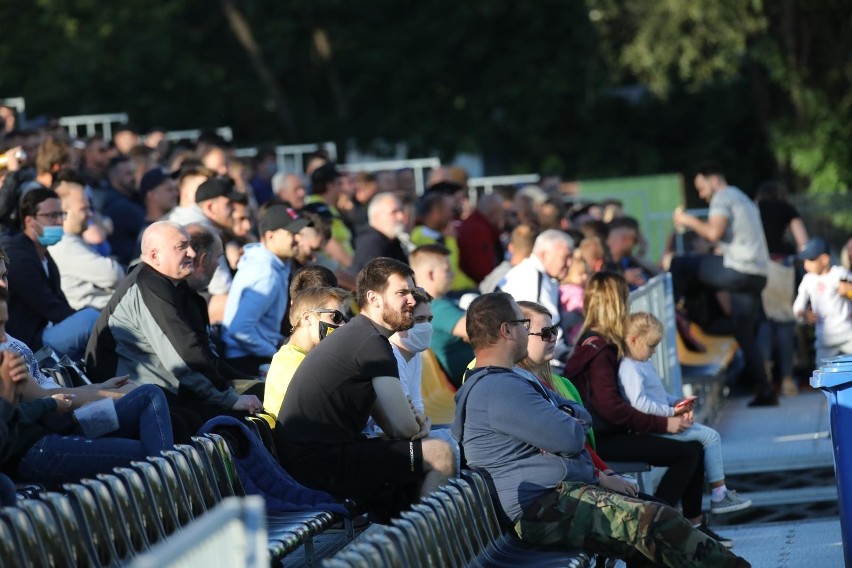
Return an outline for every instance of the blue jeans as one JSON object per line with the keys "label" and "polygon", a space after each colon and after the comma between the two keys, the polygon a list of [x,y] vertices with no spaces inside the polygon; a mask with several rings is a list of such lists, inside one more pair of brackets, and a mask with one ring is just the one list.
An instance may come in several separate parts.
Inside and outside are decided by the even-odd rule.
{"label": "blue jeans", "polygon": [[62,321],[44,329],[42,333],[42,340],[44,344],[49,346],[59,355],[67,355],[74,361],[80,360],[85,353],[87,343],[100,312],[93,308],[87,307],[75,313]]}
{"label": "blue jeans", "polygon": [[733,334],[744,354],[747,374],[754,386],[758,396],[767,397],[774,396],[774,391],[766,375],[763,354],[757,342],[758,325],[762,317],[761,292],[766,284],[766,277],[738,272],[723,265],[723,257],[716,255],[689,255],[673,257],[670,269],[676,301],[689,293],[701,288],[708,288],[712,290],[725,290],[729,292],[731,301],[731,318],[733,322]]}
{"label": "blue jeans", "polygon": [[795,333],[795,322],[782,322],[766,319],[760,325],[758,340],[766,361],[772,361],[776,364],[777,373],[781,378],[793,376],[793,358],[795,347],[794,337]]}
{"label": "blue jeans", "polygon": [[698,423],[694,423],[691,427],[682,432],[674,434],[655,434],[658,435],[680,441],[696,441],[701,443],[704,448],[704,458],[705,474],[709,483],[721,481],[725,479],[721,449],[721,441],[719,433],[714,429]]}
{"label": "blue jeans", "polygon": [[19,463],[17,470],[18,477],[22,480],[63,483],[110,472],[114,467],[129,465],[132,460],[141,460],[173,447],[173,437],[168,405],[161,389],[153,385],[142,385],[115,401],[116,412],[119,420],[119,429],[105,436],[95,439],[88,439],[78,432],[71,435],[48,434],[36,442],[27,452]]}

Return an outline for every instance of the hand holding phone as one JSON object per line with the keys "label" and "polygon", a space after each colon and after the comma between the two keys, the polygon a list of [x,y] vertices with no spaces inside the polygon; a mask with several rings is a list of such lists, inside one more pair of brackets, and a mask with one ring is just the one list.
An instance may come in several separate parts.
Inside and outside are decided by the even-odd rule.
{"label": "hand holding phone", "polygon": [[680,401],[675,404],[674,409],[675,415],[679,415],[684,413],[691,409],[697,399],[697,396],[689,396]]}

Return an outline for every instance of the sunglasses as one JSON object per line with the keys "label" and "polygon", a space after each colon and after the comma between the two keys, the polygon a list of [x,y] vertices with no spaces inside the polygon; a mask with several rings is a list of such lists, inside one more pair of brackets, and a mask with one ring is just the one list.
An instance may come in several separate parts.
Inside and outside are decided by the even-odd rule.
{"label": "sunglasses", "polygon": [[518,319],[516,320],[509,320],[504,322],[504,323],[512,325],[513,324],[521,324],[528,331],[529,331],[531,323],[531,319]]}
{"label": "sunglasses", "polygon": [[349,321],[349,320],[343,313],[338,310],[330,309],[321,308],[312,310],[314,313],[323,314],[332,314],[332,322],[336,325],[340,325]]}
{"label": "sunglasses", "polygon": [[540,332],[533,333],[532,331],[529,335],[534,336],[540,336],[543,342],[548,342],[556,339],[558,334],[559,328],[558,324],[548,327],[542,328]]}

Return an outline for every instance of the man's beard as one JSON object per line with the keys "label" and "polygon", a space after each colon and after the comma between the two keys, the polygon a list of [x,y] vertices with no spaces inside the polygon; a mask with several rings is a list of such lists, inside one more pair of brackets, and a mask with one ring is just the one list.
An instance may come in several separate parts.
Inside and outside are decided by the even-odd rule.
{"label": "man's beard", "polygon": [[[385,305],[382,310],[382,317],[387,327],[395,332],[405,331],[413,327],[414,323],[413,310],[398,312],[394,311],[387,305]],[[405,311],[407,308],[403,308]]]}

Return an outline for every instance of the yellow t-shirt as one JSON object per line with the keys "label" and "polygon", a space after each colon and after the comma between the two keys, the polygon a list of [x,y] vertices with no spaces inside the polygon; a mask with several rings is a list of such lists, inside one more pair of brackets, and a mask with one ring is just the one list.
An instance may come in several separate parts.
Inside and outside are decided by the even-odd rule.
{"label": "yellow t-shirt", "polygon": [[264,409],[276,418],[293,375],[307,354],[305,350],[294,345],[283,345],[273,357],[265,382],[264,395]]}
{"label": "yellow t-shirt", "polygon": [[[354,255],[353,238],[352,232],[344,222],[338,209],[334,206],[326,204],[333,217],[331,224],[331,237],[342,245],[346,253],[350,255]],[[321,196],[315,195],[310,195],[305,198],[305,204],[316,203],[325,203]]]}
{"label": "yellow t-shirt", "polygon": [[[454,273],[451,289],[453,291],[463,291],[476,290],[477,286],[475,282],[461,270],[459,264],[460,254],[457,239],[453,236],[445,236],[443,244],[450,252],[449,259],[450,265]],[[427,244],[433,244],[438,242],[438,236],[436,232],[422,225],[418,225],[412,231],[410,236],[412,243],[416,246],[421,246]]]}

